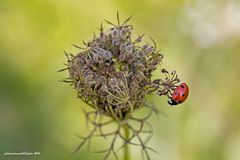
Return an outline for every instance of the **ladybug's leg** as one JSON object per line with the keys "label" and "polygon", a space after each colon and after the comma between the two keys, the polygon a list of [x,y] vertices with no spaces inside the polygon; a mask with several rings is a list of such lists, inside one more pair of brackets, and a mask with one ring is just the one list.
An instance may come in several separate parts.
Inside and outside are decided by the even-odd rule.
{"label": "ladybug's leg", "polygon": [[171,80],[171,81],[174,86],[178,86],[176,84],[180,82],[180,81],[176,73],[176,71],[174,71],[170,74],[172,75]]}
{"label": "ladybug's leg", "polygon": [[168,99],[168,104],[172,105],[173,103],[174,102],[170,99]]}
{"label": "ladybug's leg", "polygon": [[172,93],[170,91],[167,93],[167,97],[170,99],[172,99]]}
{"label": "ladybug's leg", "polygon": [[171,72],[171,77],[172,75],[171,80],[171,81],[175,81],[173,80],[177,79],[176,71],[172,71],[174,72]]}
{"label": "ladybug's leg", "polygon": [[177,102],[172,99],[172,94],[174,93],[168,92],[167,96],[168,98],[168,104],[172,105],[170,106],[177,105],[179,103]]}
{"label": "ladybug's leg", "polygon": [[178,103],[172,99],[172,93],[168,94],[167,93],[168,99],[168,104],[172,106],[175,105],[179,104]]}
{"label": "ladybug's leg", "polygon": [[168,104],[172,105],[173,101],[172,103],[172,93],[169,92],[167,93],[168,101],[167,100]]}
{"label": "ladybug's leg", "polygon": [[162,73],[164,73],[166,78],[164,79],[169,80],[170,80],[170,76],[169,72],[165,69],[162,69]]}

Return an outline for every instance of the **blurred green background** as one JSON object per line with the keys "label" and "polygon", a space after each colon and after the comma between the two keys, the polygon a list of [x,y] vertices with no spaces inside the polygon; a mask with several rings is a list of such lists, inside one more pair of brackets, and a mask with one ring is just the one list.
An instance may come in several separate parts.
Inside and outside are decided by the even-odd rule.
{"label": "blurred green background", "polygon": [[[162,112],[168,116],[152,117],[150,121],[153,125],[154,135],[149,145],[156,149],[160,154],[150,154],[153,160],[240,160],[240,105],[239,101],[240,91],[240,2],[236,0],[134,0],[86,0],[70,0],[66,1],[52,0],[0,0],[0,155],[0,159],[12,159],[12,157],[3,157],[4,152],[32,152],[36,151],[41,152],[41,156],[28,157],[13,157],[15,158],[22,158],[51,160],[56,159],[79,159],[83,160],[100,159],[103,155],[87,152],[84,148],[77,156],[71,157],[69,155],[81,141],[73,135],[77,133],[87,133],[83,114],[81,108],[88,108],[76,98],[75,91],[69,86],[57,81],[68,76],[68,73],[57,73],[56,71],[64,67],[63,63],[66,59],[63,53],[63,49],[69,52],[78,53],[70,43],[80,44],[82,40],[89,40],[101,22],[105,19],[116,22],[116,11],[119,10],[122,21],[130,15],[134,16],[130,23],[134,25],[136,35],[142,33],[152,36],[165,54],[163,66],[171,70],[177,70],[181,80],[188,82],[190,89],[190,94],[187,102],[175,108],[168,107],[166,97],[161,98],[154,94],[151,98]],[[131,147],[132,159],[140,159],[139,149]],[[97,142],[98,149],[105,147]]]}

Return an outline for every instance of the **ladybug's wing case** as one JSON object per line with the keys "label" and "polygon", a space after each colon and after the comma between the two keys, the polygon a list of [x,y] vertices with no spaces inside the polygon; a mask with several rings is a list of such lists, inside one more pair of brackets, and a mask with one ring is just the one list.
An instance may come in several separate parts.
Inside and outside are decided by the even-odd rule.
{"label": "ladybug's wing case", "polygon": [[172,95],[172,101],[174,101],[178,103],[182,103],[183,102],[187,99],[189,91],[189,89],[186,83],[183,83],[179,85],[175,90]]}
{"label": "ladybug's wing case", "polygon": [[179,101],[180,103],[185,101],[187,98],[189,93],[189,89],[187,85],[185,84],[187,83],[184,83],[179,86],[180,87],[179,90],[180,94]]}
{"label": "ladybug's wing case", "polygon": [[174,92],[173,91],[172,98],[171,99],[177,102],[179,99],[181,95],[180,94],[179,87],[177,87]]}

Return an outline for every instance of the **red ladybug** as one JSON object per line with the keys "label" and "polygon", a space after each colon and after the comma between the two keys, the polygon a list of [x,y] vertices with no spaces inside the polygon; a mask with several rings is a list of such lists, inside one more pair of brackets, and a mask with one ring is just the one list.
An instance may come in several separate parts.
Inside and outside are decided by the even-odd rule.
{"label": "red ladybug", "polygon": [[189,89],[186,83],[183,83],[179,85],[174,91],[171,97],[169,98],[168,103],[171,105],[175,105],[179,104],[183,102],[187,99],[189,93]]}

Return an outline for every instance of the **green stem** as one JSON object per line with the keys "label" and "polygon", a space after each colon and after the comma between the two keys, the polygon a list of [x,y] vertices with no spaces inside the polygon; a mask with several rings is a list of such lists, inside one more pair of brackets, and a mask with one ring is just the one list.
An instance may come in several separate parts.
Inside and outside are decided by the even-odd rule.
{"label": "green stem", "polygon": [[[124,149],[124,156],[123,160],[130,160],[130,157],[128,144],[127,144]],[[127,126],[123,126],[124,130],[125,138],[127,141],[129,138],[129,130]]]}

